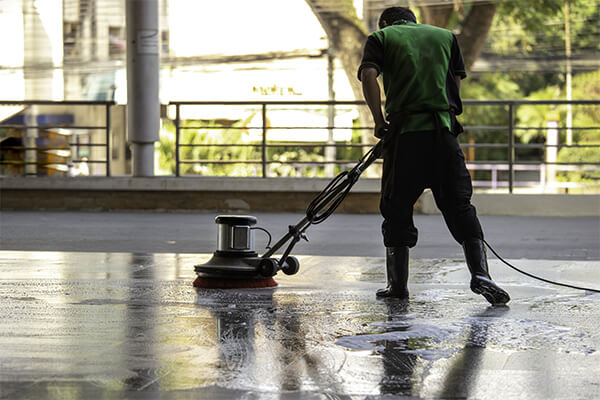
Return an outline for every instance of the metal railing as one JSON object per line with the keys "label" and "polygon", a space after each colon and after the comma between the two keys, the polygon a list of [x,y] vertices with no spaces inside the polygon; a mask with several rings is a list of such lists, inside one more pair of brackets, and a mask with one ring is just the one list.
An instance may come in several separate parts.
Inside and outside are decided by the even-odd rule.
{"label": "metal railing", "polygon": [[[10,123],[0,122],[0,163],[1,175],[44,175],[39,171],[45,169],[47,175],[51,169],[65,176],[74,165],[89,165],[100,164],[105,166],[104,173],[107,177],[111,175],[111,159],[110,155],[111,137],[111,106],[115,105],[114,101],[0,101],[0,110],[11,108],[2,119],[9,122],[12,116],[21,116],[23,120]],[[76,109],[85,106],[102,107],[104,111],[104,124],[87,124],[88,119],[84,116],[80,117],[75,117]],[[39,123],[39,115],[51,116],[56,115],[69,115],[73,117],[72,121]],[[104,158],[79,158],[83,148],[90,153],[95,153],[92,148],[104,148]],[[92,143],[91,136],[99,136],[93,132],[99,132],[101,136],[101,143]],[[61,139],[47,140],[50,132]],[[86,135],[86,141],[79,140],[82,135]],[[39,144],[45,139],[48,144]]]}
{"label": "metal railing", "polygon": [[[182,166],[211,164],[216,165],[239,164],[260,166],[259,176],[270,177],[269,167],[275,165],[286,165],[297,167],[335,165],[341,167],[354,165],[355,160],[330,159],[310,161],[274,159],[268,155],[269,151],[278,148],[354,148],[368,149],[367,144],[333,141],[331,133],[328,140],[297,142],[288,142],[270,139],[270,133],[281,131],[304,133],[313,130],[333,132],[341,130],[362,131],[370,135],[372,127],[354,125],[337,126],[329,122],[319,125],[286,124],[274,125],[269,121],[269,116],[279,111],[301,110],[320,111],[322,116],[330,108],[357,108],[366,104],[361,101],[246,101],[217,102],[213,101],[184,102],[175,101],[168,104],[174,108],[175,142],[175,176],[185,175]],[[467,115],[460,117],[466,132],[458,138],[468,137],[469,133],[481,131],[495,131],[496,136],[504,140],[500,143],[461,143],[462,150],[468,153],[470,149],[500,149],[504,154],[501,160],[476,160],[467,158],[467,166],[475,176],[478,171],[487,171],[492,175],[488,181],[473,179],[474,185],[492,188],[507,188],[511,194],[516,187],[545,186],[549,169],[553,173],[564,171],[600,171],[600,160],[591,161],[565,162],[547,159],[548,149],[579,148],[600,148],[599,144],[518,143],[516,132],[531,131],[541,131],[545,133],[549,128],[545,126],[523,126],[518,123],[516,114],[518,107],[563,106],[579,106],[594,107],[596,113],[600,105],[599,100],[575,101],[550,101],[502,100],[492,101],[464,100],[465,110],[471,110],[480,107],[498,107],[504,123],[489,125],[474,124]],[[250,142],[192,143],[185,141],[185,131],[211,131],[228,130],[260,133],[260,138]],[[250,159],[198,159],[183,156],[182,152],[200,148],[227,148],[244,147],[259,149],[255,154],[260,156]],[[249,125],[238,125],[208,124],[197,121],[216,121],[214,109],[219,107],[228,108],[221,115],[229,115],[231,120],[243,120],[250,111],[259,121]],[[600,126],[555,126],[556,132],[600,132]],[[539,150],[540,159],[524,159],[518,156],[518,151],[525,150]],[[539,177],[535,180],[515,180],[516,171],[534,173]],[[579,185],[571,182],[554,183],[566,189]],[[232,109],[241,107],[243,111],[234,117]],[[212,111],[208,117],[202,110],[210,107]],[[184,115],[183,109],[192,109]],[[503,180],[500,175],[506,175]]]}
{"label": "metal railing", "polygon": [[[600,161],[566,162],[542,160],[519,160],[515,153],[520,149],[540,149],[546,156],[549,149],[578,148],[595,148],[600,149],[600,144],[585,145],[577,144],[559,144],[557,140],[556,144],[542,143],[516,143],[517,131],[540,131],[545,133],[550,130],[560,131],[600,131],[600,126],[566,126],[542,127],[524,126],[515,122],[517,108],[523,106],[570,106],[588,106],[597,107],[596,112],[600,111],[600,100],[577,100],[573,101],[549,100],[532,101],[528,100],[494,100],[490,101],[472,100],[463,100],[465,108],[473,107],[490,106],[501,107],[505,109],[507,124],[498,126],[484,126],[468,125],[472,121],[466,120],[465,132],[481,130],[495,130],[505,134],[506,143],[497,144],[491,143],[472,144],[464,143],[460,144],[463,149],[476,148],[502,148],[506,150],[506,162],[492,162],[485,160],[467,162],[467,167],[471,170],[479,170],[484,169],[492,172],[491,188],[504,187],[508,188],[509,193],[513,193],[516,185],[515,171],[537,171],[539,175],[539,181],[521,181],[521,187],[536,186],[543,186],[547,184],[546,179],[547,170],[551,168],[554,172],[567,171],[591,171],[600,172]],[[571,182],[553,182],[552,186],[567,189],[578,186]],[[507,171],[507,181],[497,181],[498,171]],[[485,186],[479,181],[474,181],[474,186]]]}
{"label": "metal railing", "polygon": [[[174,131],[174,175],[179,176],[195,173],[189,167],[240,165],[245,168],[252,167],[254,176],[267,177],[276,176],[284,165],[301,175],[313,170],[310,175],[330,176],[336,170],[353,167],[360,155],[371,146],[358,138],[371,137],[372,126],[360,126],[358,109],[366,104],[361,101],[199,101],[199,102],[169,102]],[[518,143],[523,132],[537,132],[539,137],[553,128],[557,136],[571,131],[583,135],[594,134],[599,136],[600,126],[596,123],[591,126],[525,126],[517,116],[519,107],[590,107],[595,116],[600,112],[600,100],[576,101],[545,101],[505,100],[489,101],[465,100],[465,115],[460,117],[466,131],[459,138],[467,159],[467,166],[473,175],[474,187],[504,188],[512,193],[517,188],[556,186],[565,190],[585,186],[581,183],[549,179],[549,175],[567,172],[593,173],[596,187],[600,178],[600,158],[561,162],[555,157],[559,149],[600,149],[600,144],[592,143]],[[0,141],[0,170],[8,168],[22,170],[21,175],[36,174],[56,161],[41,160],[30,155],[69,149],[70,157],[63,163],[76,164],[81,163],[105,165],[99,174],[111,176],[111,107],[115,102],[96,101],[0,101],[0,107],[11,107],[23,115],[22,121],[15,123],[0,123],[0,139],[5,139],[11,132],[23,139],[21,143]],[[32,108],[38,107],[38,113],[49,113],[54,107],[64,113],[84,106],[102,107],[100,123],[87,123],[85,117],[80,116],[69,123],[37,123]],[[31,139],[39,136],[40,132],[56,131],[62,129],[89,135],[94,132],[97,142],[77,143],[77,134],[66,135],[70,139],[65,146],[39,146]],[[243,148],[247,150],[245,158],[198,156],[203,150]],[[473,117],[471,111],[488,107],[500,116],[490,124],[474,123],[480,119]],[[483,131],[492,131],[496,143],[470,143],[464,139]],[[190,132],[211,132],[211,138],[222,136],[218,140],[190,141]],[[85,160],[81,159],[78,147],[104,149],[93,152],[96,157]],[[283,151],[292,149],[313,157],[282,157]],[[479,156],[484,151],[495,151],[496,157],[487,159]],[[224,138],[224,132],[239,132],[236,140]],[[525,151],[537,151],[537,157],[520,155]],[[331,117],[345,114],[346,118],[341,122]],[[8,152],[19,153],[20,157],[7,157]],[[320,136],[302,141],[303,136]],[[555,155],[554,160],[547,157],[552,151]],[[343,132],[343,141],[335,136]],[[469,156],[469,152],[477,152],[477,157]],[[242,132],[246,138],[240,140]]]}
{"label": "metal railing", "polygon": [[[315,142],[305,141],[280,141],[268,140],[268,133],[281,130],[294,131],[326,130],[331,132],[335,130],[372,130],[372,127],[349,126],[281,125],[277,126],[269,124],[267,116],[268,108],[285,107],[292,107],[299,111],[311,106],[324,106],[328,107],[345,106],[355,107],[365,103],[358,101],[273,101],[267,102],[243,101],[214,102],[210,101],[187,101],[183,102],[170,102],[169,105],[175,107],[175,176],[181,176],[181,166],[187,164],[256,164],[261,166],[261,176],[265,178],[269,177],[268,166],[274,164],[279,164],[312,166],[329,164],[334,165],[343,165],[356,162],[352,160],[306,161],[297,160],[289,161],[268,159],[268,149],[287,147],[302,148],[365,148],[365,144],[339,143],[332,141],[327,142],[319,141]],[[181,108],[187,106],[223,106],[227,107],[242,106],[254,108],[257,114],[260,113],[260,125],[248,126],[230,126],[226,127],[210,125],[190,125],[184,126],[182,123]],[[260,140],[256,143],[245,143],[193,144],[182,141],[182,133],[186,130],[199,130],[197,129],[220,130],[224,129],[233,130],[249,130],[260,131]],[[201,148],[204,147],[248,147],[253,148],[260,147],[260,159],[246,160],[190,160],[181,158],[181,149],[188,148]],[[200,115],[199,119],[203,119]]]}

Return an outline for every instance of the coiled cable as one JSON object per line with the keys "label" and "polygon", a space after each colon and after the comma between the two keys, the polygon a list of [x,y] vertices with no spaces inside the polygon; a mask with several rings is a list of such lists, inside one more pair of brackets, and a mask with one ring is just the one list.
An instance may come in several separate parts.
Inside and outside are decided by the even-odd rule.
{"label": "coiled cable", "polygon": [[383,145],[383,140],[381,140],[367,152],[351,170],[341,172],[312,200],[307,208],[306,215],[311,224],[319,224],[326,220],[338,207],[343,201],[359,178],[363,171],[371,165],[375,160],[381,156]]}

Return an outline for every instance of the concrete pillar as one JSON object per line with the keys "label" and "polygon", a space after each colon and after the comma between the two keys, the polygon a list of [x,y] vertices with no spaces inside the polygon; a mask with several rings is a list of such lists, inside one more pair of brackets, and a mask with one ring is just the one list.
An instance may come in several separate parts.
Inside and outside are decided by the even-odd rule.
{"label": "concrete pillar", "polygon": [[132,146],[133,168],[133,176],[154,176],[154,144],[159,138],[160,115],[159,94],[159,39],[158,16],[158,0],[126,0],[127,48],[127,79],[128,83],[127,102],[128,135]]}

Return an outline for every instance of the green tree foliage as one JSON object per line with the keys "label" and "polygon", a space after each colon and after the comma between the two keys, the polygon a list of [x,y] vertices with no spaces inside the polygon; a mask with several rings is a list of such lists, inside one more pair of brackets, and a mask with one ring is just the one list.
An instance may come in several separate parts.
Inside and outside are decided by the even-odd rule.
{"label": "green tree foliage", "polygon": [[[248,129],[244,128],[252,117],[246,120],[230,124],[219,123],[215,121],[195,120],[188,120],[182,121],[180,132],[180,174],[185,175],[248,176],[261,176],[260,155],[260,144],[243,140],[243,136],[248,134]],[[175,127],[172,122],[168,122],[163,126],[161,138],[158,145],[159,155],[159,169],[168,174],[175,174]]]}
{"label": "green tree foliage", "polygon": [[[488,39],[489,48],[499,55],[525,54],[534,52],[539,55],[548,55],[552,56],[564,54],[565,32],[564,28],[565,18],[565,0],[536,0],[525,2],[514,0],[499,2],[494,25]],[[600,17],[600,10],[597,0],[569,0],[569,17],[573,51],[600,50],[600,43],[598,36],[598,21]]]}

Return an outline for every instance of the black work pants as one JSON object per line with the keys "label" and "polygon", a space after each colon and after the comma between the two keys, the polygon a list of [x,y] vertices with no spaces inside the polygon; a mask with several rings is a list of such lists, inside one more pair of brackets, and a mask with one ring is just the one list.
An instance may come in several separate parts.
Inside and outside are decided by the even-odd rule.
{"label": "black work pants", "polygon": [[[413,206],[426,187],[431,189],[437,206],[440,210],[453,237],[459,244],[470,238],[483,238],[483,232],[476,214],[475,207],[471,204],[472,188],[471,178],[465,164],[464,156],[460,148],[456,137],[445,129],[438,133],[434,131],[406,133],[398,136],[390,141],[394,149],[386,149],[384,157],[384,169],[383,184],[388,178],[393,180],[390,192],[387,196],[382,194],[379,208],[383,217],[382,231],[385,247],[415,246],[418,238],[418,231],[413,222]],[[395,172],[390,174],[389,165],[393,165]],[[388,167],[386,172],[386,162]]]}

